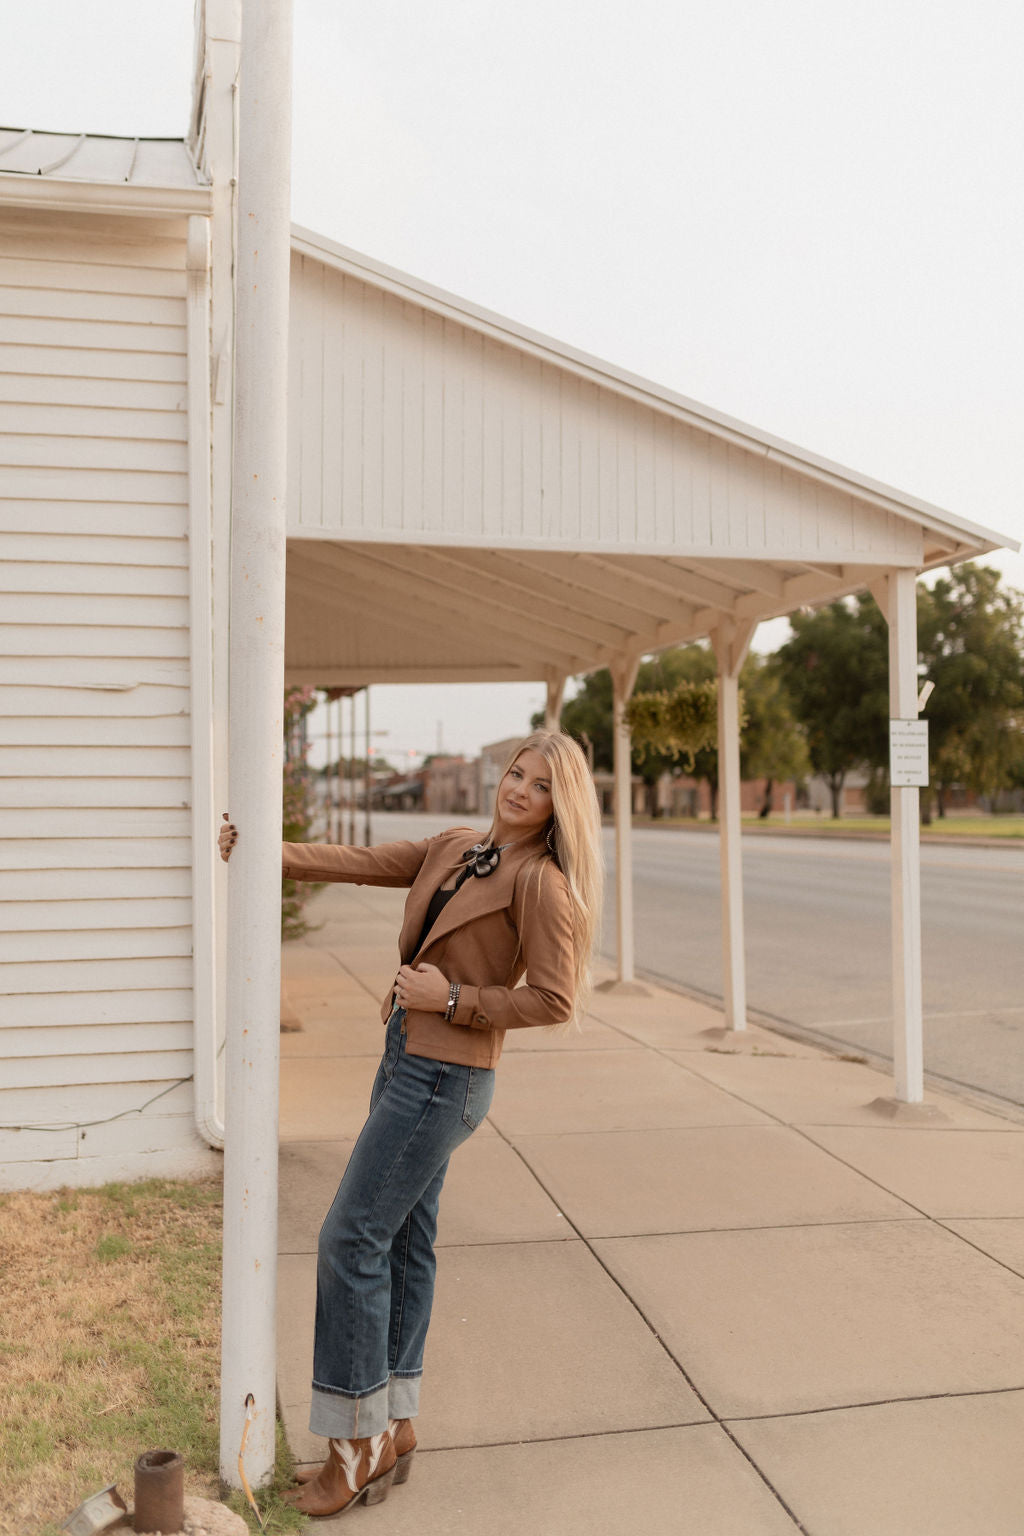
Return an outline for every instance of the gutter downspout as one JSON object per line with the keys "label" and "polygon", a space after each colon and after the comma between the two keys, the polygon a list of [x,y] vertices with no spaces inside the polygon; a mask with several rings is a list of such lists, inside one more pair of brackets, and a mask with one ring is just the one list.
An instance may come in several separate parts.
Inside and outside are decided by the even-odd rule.
{"label": "gutter downspout", "polygon": [[193,1032],[194,1114],[197,1131],[212,1148],[224,1147],[224,1125],[219,1113],[217,1085],[217,1045],[218,1033],[215,889],[216,850],[215,839],[213,709],[213,624],[211,578],[212,542],[212,438],[210,364],[211,269],[210,222],[204,215],[189,217],[186,253],[187,287],[187,351],[190,631],[190,701],[192,804],[191,832],[192,862]]}

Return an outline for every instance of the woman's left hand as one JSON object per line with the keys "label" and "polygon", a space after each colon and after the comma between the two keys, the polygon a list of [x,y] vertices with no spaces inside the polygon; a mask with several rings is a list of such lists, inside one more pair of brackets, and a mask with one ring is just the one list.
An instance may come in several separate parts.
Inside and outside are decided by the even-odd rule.
{"label": "woman's left hand", "polygon": [[437,967],[429,964],[422,964],[414,968],[404,964],[397,973],[395,987],[398,1005],[407,1009],[444,1013],[448,1007],[450,984]]}

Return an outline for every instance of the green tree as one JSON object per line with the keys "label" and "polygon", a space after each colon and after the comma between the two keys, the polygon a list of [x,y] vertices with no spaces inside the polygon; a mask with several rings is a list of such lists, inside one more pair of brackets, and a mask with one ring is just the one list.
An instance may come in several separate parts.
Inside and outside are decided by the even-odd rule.
{"label": "green tree", "polygon": [[797,721],[779,668],[774,659],[750,652],[743,665],[739,679],[746,718],[741,735],[741,776],[745,779],[764,778],[766,782],[760,817],[765,819],[770,813],[773,787],[776,780],[804,780],[810,771],[810,761],[804,735]]}
{"label": "green tree", "polygon": [[[613,694],[611,676],[607,668],[584,676],[575,696],[564,704],[561,712],[560,723],[563,730],[592,751],[594,770],[611,772],[613,765],[613,734],[612,730]],[[543,726],[545,716],[542,710],[531,717],[531,727],[536,730]]]}
{"label": "green tree", "polygon": [[1000,572],[968,562],[939,578],[931,589],[918,589],[919,642],[928,680],[936,685],[927,706],[930,764],[939,817],[945,816],[946,797],[953,784],[961,784],[994,800],[999,790],[1020,782],[1024,772],[1024,595],[1011,588],[1000,588]]}
{"label": "green tree", "polygon": [[880,765],[888,761],[888,648],[886,624],[872,597],[864,595],[854,601],[839,600],[811,613],[794,613],[790,619],[793,635],[776,653],[775,665],[803,731],[812,771],[827,778],[832,799],[833,817],[840,816],[840,796],[847,773],[859,764]]}
{"label": "green tree", "polygon": [[[585,677],[576,695],[563,706],[560,719],[562,729],[592,750],[594,769],[609,772],[613,770],[613,692],[610,673],[603,669]],[[694,644],[668,650],[641,662],[633,692],[671,690],[679,681],[700,682],[715,678],[716,672],[715,659],[708,648]],[[652,811],[655,803],[654,787],[665,770],[677,765],[677,760],[669,755],[635,750],[632,755],[632,771],[643,779]],[[713,802],[717,787],[717,753],[713,750],[697,752],[692,771],[694,777],[711,781]],[[539,728],[543,723],[543,712],[538,712],[531,719],[532,728]]]}

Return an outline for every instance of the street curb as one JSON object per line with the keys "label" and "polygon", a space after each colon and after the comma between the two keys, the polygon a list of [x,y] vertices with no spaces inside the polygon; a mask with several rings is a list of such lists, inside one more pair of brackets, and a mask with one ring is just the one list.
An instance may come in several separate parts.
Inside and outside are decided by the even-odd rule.
{"label": "street curb", "polygon": [[[882,831],[850,829],[836,830],[813,827],[787,827],[775,825],[760,826],[742,825],[741,836],[761,837],[772,836],[794,839],[816,839],[826,841],[858,841],[890,843],[890,834]],[[1012,847],[1024,851],[1024,837],[987,837],[972,834],[956,835],[933,834],[922,829],[921,846],[950,846],[996,848]],[[648,829],[688,833],[718,834],[719,824],[700,821],[666,821],[633,817],[632,830]],[[602,825],[609,827],[615,825],[610,818],[604,818]]]}
{"label": "street curb", "polygon": [[[891,1078],[893,1067],[892,1058],[874,1050],[859,1045],[847,1046],[828,1035],[808,1027],[748,1007],[747,1021],[784,1038],[821,1048],[836,1058],[848,1058],[854,1055],[863,1059],[865,1064]],[[925,1071],[924,1086],[934,1093],[944,1094],[981,1111],[1005,1120],[1012,1124],[1024,1125],[1024,1106],[989,1093],[982,1089]],[[636,977],[659,989],[685,997],[721,1012],[723,1008],[723,999],[707,992],[672,981],[637,967],[635,971]]]}

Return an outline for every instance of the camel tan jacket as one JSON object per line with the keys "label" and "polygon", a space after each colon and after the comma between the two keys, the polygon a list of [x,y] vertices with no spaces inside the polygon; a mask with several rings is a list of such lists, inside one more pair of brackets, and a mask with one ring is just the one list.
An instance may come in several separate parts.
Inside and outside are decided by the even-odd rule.
{"label": "camel tan jacket", "polygon": [[[366,848],[327,844],[283,843],[283,875],[288,878],[409,888],[399,942],[401,963],[436,965],[448,981],[462,983],[453,1023],[446,1022],[442,1013],[408,1010],[405,1023],[408,1054],[474,1066],[493,1067],[499,1060],[505,1029],[552,1024],[568,1020],[573,1010],[575,972],[570,898],[564,876],[547,853],[541,834],[506,847],[495,872],[486,878],[469,877],[443,908],[420,949],[415,949],[431,897],[454,871],[463,867],[462,854],[479,841],[479,833],[461,826],[422,841],[402,841]],[[390,981],[380,1014],[386,1022],[393,1006]]]}

